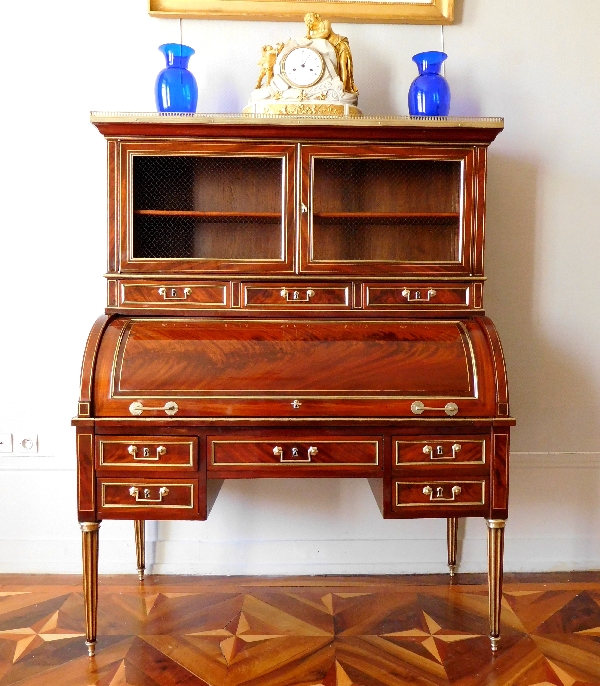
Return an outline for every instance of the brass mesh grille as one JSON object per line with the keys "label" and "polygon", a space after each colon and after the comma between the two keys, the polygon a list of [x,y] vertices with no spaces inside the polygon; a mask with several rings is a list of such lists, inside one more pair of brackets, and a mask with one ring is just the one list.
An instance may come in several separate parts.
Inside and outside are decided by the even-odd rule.
{"label": "brass mesh grille", "polygon": [[281,259],[282,192],[283,159],[278,157],[158,156],[136,155],[133,160],[133,258]]}

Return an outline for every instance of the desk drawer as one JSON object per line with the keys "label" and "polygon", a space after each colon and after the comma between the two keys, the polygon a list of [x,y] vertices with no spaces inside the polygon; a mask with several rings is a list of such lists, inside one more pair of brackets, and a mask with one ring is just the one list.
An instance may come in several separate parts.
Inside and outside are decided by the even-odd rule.
{"label": "desk drawer", "polygon": [[135,437],[127,436],[96,437],[97,468],[108,467],[142,470],[158,469],[162,470],[171,468],[197,470],[197,439],[192,437],[158,436]]}
{"label": "desk drawer", "polygon": [[394,456],[393,463],[394,467],[400,467],[413,465],[431,465],[446,466],[466,464],[471,465],[484,465],[486,461],[486,444],[484,438],[440,436],[436,436],[414,440],[407,440],[406,438],[394,437],[393,441],[394,449]]}
{"label": "desk drawer", "polygon": [[468,284],[417,283],[385,284],[363,284],[363,299],[366,309],[410,309],[419,308],[447,310],[452,309],[465,309],[482,306],[473,302],[473,286]]}
{"label": "desk drawer", "polygon": [[225,308],[229,307],[228,296],[228,282],[213,282],[212,283],[171,281],[142,282],[120,281],[118,288],[119,299],[118,306],[127,307],[159,309],[185,308],[190,309],[202,309]]}
{"label": "desk drawer", "polygon": [[447,479],[419,480],[405,480],[393,479],[392,507],[396,511],[400,512],[405,509],[439,509],[459,507],[483,507],[486,502],[486,479],[465,479],[451,480]]}
{"label": "desk drawer", "polygon": [[128,517],[135,518],[139,516],[137,511],[143,511],[146,516],[152,515],[157,518],[178,518],[178,511],[186,516],[198,515],[198,481],[194,479],[185,480],[179,479],[136,479],[132,480],[100,478],[98,482],[98,500],[100,504],[99,511],[111,516],[117,513],[126,513]]}
{"label": "desk drawer", "polygon": [[316,309],[351,309],[351,284],[311,284],[307,283],[285,284],[256,284],[242,284],[242,307],[247,308],[278,309],[282,308],[295,310]]}
{"label": "desk drawer", "polygon": [[381,438],[372,436],[366,437],[328,436],[324,439],[300,437],[262,439],[238,437],[230,439],[214,436],[208,436],[208,451],[211,466],[216,468],[237,467],[284,467],[288,465],[296,467],[309,466],[316,467],[355,466],[376,467],[380,464],[381,446]]}

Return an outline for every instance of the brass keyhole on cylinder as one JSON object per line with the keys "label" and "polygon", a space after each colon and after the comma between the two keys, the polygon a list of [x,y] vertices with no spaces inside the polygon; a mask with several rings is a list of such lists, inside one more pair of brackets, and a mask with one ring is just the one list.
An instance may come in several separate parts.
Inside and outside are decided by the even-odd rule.
{"label": "brass keyhole on cylinder", "polygon": [[144,447],[143,450],[143,456],[145,457],[149,457],[150,455],[150,450],[148,447]]}
{"label": "brass keyhole on cylinder", "polygon": [[296,447],[292,447],[292,457],[297,458],[299,455],[299,449]]}
{"label": "brass keyhole on cylinder", "polygon": [[300,295],[299,291],[294,291],[293,294],[293,300],[298,300]]}
{"label": "brass keyhole on cylinder", "polygon": [[437,455],[443,455],[444,451],[443,446],[439,445],[436,449]]}
{"label": "brass keyhole on cylinder", "polygon": [[416,300],[421,299],[421,293],[420,291],[416,291],[415,294],[415,298]]}
{"label": "brass keyhole on cylinder", "polygon": [[436,497],[438,498],[442,498],[443,496],[443,488],[441,487],[437,487],[436,490]]}
{"label": "brass keyhole on cylinder", "polygon": [[146,498],[150,498],[150,490],[148,489],[144,489],[144,497]]}

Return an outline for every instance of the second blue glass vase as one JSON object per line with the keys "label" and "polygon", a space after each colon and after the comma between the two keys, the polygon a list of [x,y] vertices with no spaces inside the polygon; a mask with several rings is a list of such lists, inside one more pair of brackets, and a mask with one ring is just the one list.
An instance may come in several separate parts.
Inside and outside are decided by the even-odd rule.
{"label": "second blue glass vase", "polygon": [[159,112],[195,112],[197,107],[198,91],[196,79],[188,69],[189,58],[196,52],[190,47],[182,44],[170,43],[158,47],[166,59],[167,66],[158,74],[155,86],[155,93],[156,105]]}
{"label": "second blue glass vase", "polygon": [[444,52],[430,51],[414,55],[412,59],[418,65],[419,75],[411,84],[408,95],[408,107],[410,116],[447,116],[450,109],[450,88],[445,78],[440,73],[443,62],[448,57]]}

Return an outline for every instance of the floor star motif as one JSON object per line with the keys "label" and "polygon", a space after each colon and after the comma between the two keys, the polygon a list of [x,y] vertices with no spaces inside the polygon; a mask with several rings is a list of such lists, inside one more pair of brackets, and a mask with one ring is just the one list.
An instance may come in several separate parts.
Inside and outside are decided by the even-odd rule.
{"label": "floor star motif", "polygon": [[3,638],[16,641],[15,651],[13,657],[13,665],[20,658],[24,656],[46,642],[56,641],[84,636],[84,634],[58,628],[58,621],[59,611],[56,612],[31,626],[32,627],[22,627],[0,631],[0,638]]}
{"label": "floor star motif", "polygon": [[243,611],[242,611],[230,622],[222,629],[218,629],[192,633],[186,635],[193,636],[222,636],[224,637],[220,644],[221,651],[228,665],[231,663],[235,656],[242,652],[248,643],[256,643],[276,638],[282,637],[282,634],[277,634],[269,635],[252,633],[249,623]]}
{"label": "floor star motif", "polygon": [[480,638],[481,634],[470,634],[453,630],[443,629],[433,618],[423,611],[422,613],[424,621],[425,630],[417,627],[407,630],[382,634],[385,637],[403,638],[420,643],[441,665],[443,661],[438,649],[437,641],[448,643],[476,638]]}

